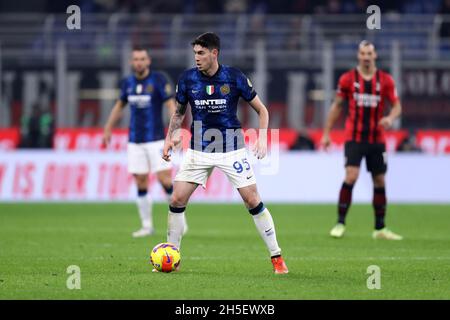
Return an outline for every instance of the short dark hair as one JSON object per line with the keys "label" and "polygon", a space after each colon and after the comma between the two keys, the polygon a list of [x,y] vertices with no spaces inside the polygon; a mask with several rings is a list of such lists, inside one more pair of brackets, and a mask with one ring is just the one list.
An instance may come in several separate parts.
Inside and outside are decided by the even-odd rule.
{"label": "short dark hair", "polygon": [[203,47],[210,49],[208,50],[216,49],[220,52],[220,39],[215,33],[211,32],[207,32],[200,35],[193,41],[191,43],[192,46],[199,45]]}
{"label": "short dark hair", "polygon": [[362,40],[359,44],[358,48],[364,47],[367,46],[373,46],[374,50],[375,49],[375,45],[371,42],[367,40]]}
{"label": "short dark hair", "polygon": [[135,45],[132,47],[132,51],[144,51],[148,54],[149,54],[147,49],[144,47],[140,45]]}

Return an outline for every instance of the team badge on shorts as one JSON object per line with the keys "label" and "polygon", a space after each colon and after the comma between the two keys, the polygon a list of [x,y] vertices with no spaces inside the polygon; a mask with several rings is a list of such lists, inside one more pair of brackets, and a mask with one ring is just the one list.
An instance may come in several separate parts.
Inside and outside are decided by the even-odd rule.
{"label": "team badge on shorts", "polygon": [[228,84],[225,84],[220,87],[220,91],[222,95],[226,95],[230,93],[230,88]]}
{"label": "team badge on shorts", "polygon": [[208,95],[212,95],[213,94],[215,90],[214,91],[214,87],[213,85],[210,85],[206,86],[206,92]]}

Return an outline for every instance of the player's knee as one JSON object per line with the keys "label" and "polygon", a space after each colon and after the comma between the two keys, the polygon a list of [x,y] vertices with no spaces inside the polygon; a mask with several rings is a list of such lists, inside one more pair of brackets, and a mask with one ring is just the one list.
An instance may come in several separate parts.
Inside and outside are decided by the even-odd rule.
{"label": "player's knee", "polygon": [[135,175],[135,180],[137,185],[139,189],[147,188],[147,184],[148,180],[146,175]]}
{"label": "player's knee", "polygon": [[374,187],[376,188],[380,188],[385,187],[385,180],[384,175],[380,174],[381,175],[374,175],[373,178]]}
{"label": "player's knee", "polygon": [[348,171],[346,174],[345,181],[346,183],[351,185],[355,184],[358,178],[359,172],[357,171]]}
{"label": "player's knee", "polygon": [[261,201],[261,200],[257,192],[253,192],[255,193],[252,193],[246,197],[245,197],[244,201],[247,208],[251,209],[256,207],[257,206],[258,206]]}
{"label": "player's knee", "polygon": [[170,205],[174,207],[185,207],[187,203],[187,201],[186,197],[184,197],[177,193],[173,193],[170,198]]}

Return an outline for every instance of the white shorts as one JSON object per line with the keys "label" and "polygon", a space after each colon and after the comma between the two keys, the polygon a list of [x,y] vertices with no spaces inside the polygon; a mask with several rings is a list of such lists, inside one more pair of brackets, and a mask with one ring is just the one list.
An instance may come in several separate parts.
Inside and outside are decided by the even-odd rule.
{"label": "white shorts", "polygon": [[215,167],[219,168],[224,173],[235,188],[242,188],[256,183],[254,172],[248,160],[246,149],[244,148],[235,151],[224,153],[207,153],[188,149],[183,159],[182,163],[174,181],[183,181],[195,183],[205,187],[208,178]]}
{"label": "white shorts", "polygon": [[128,143],[128,172],[132,174],[143,174],[154,173],[165,170],[171,169],[172,167],[171,163],[167,162],[162,159],[162,155],[164,144],[164,140],[155,141],[146,143]]}

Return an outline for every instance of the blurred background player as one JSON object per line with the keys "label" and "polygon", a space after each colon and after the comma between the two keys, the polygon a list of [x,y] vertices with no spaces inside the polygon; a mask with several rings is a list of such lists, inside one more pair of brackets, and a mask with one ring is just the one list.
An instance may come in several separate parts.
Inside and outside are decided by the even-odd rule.
{"label": "blurred background player", "polygon": [[104,142],[107,146],[111,139],[112,129],[122,114],[123,108],[129,103],[131,114],[129,129],[128,158],[128,171],[134,176],[137,187],[137,205],[142,224],[142,228],[132,234],[134,238],[150,235],[154,232],[152,214],[152,200],[148,192],[148,175],[154,172],[168,196],[172,193],[173,189],[171,175],[171,164],[166,162],[161,159],[164,140],[163,105],[169,109],[170,117],[174,113],[175,103],[171,84],[165,75],[150,69],[151,59],[147,51],[140,47],[136,47],[132,50],[131,65],[134,73],[122,81],[120,97],[113,108],[104,129]]}
{"label": "blurred background player", "polygon": [[[345,178],[339,194],[338,213],[338,222],[329,234],[333,237],[339,238],[344,235],[346,215],[351,204],[353,187],[359,176],[361,159],[365,158],[367,170],[371,173],[374,187],[373,202],[375,217],[375,230],[372,235],[374,239],[400,240],[403,238],[385,227],[386,206],[385,175],[387,168],[384,129],[391,127],[395,119],[401,115],[401,105],[397,95],[393,78],[387,73],[377,69],[375,62],[377,56],[374,45],[367,41],[362,41],[359,46],[358,53],[358,66],[342,75],[339,80],[337,94],[329,112],[321,141],[326,149],[330,144],[330,131],[341,113],[343,101],[348,100],[349,111],[346,120],[345,167]],[[393,105],[388,116],[383,116],[386,99]]]}
{"label": "blurred background player", "polygon": [[[237,117],[237,106],[240,96],[258,113],[260,132],[253,151],[258,159],[264,158],[267,151],[267,131],[269,118],[267,109],[257,95],[250,81],[240,70],[217,63],[220,49],[220,39],[215,33],[205,33],[196,38],[192,43],[195,58],[196,68],[189,69],[182,74],[178,82],[176,95],[177,109],[171,119],[164,147],[163,158],[169,161],[171,149],[180,142],[174,133],[180,127],[185,115],[187,104],[191,105],[193,121],[191,128],[192,136],[190,148],[186,153],[174,183],[174,188],[169,207],[168,230],[167,240],[179,247],[185,225],[184,212],[190,197],[199,185],[205,186],[208,178],[215,166],[222,170],[239,193],[253,218],[256,226],[269,251],[275,274],[289,273],[281,255],[281,251],[277,241],[274,223],[270,213],[261,200],[257,190],[255,176],[248,161],[240,122]],[[208,142],[206,136],[212,132],[218,134]]]}

